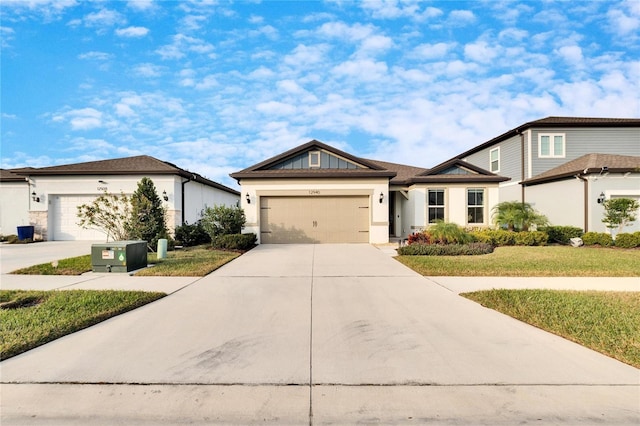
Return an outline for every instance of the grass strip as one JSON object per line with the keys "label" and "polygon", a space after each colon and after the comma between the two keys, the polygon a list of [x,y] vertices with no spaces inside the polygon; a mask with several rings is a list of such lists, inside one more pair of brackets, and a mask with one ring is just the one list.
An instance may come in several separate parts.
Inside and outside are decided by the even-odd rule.
{"label": "grass strip", "polygon": [[523,246],[513,246],[511,247],[499,247],[491,254],[475,256],[396,256],[397,260],[424,276],[485,276],[570,277],[623,277],[640,276],[640,250],[633,249],[596,248],[557,246],[527,247]]}
{"label": "grass strip", "polygon": [[155,266],[138,271],[134,274],[137,276],[204,276],[208,274],[241,255],[238,252],[215,250],[207,246],[197,246],[169,252],[166,259],[157,259],[155,253],[149,254],[148,259],[149,263]]}
{"label": "grass strip", "polygon": [[165,293],[158,293],[135,291],[107,291],[85,290],[51,291],[0,290],[0,359],[6,359],[66,335],[98,323],[112,317],[134,309],[163,297]]}
{"label": "grass strip", "polygon": [[52,262],[40,264],[24,268],[11,272],[12,274],[33,275],[79,275],[92,270],[91,255],[84,255],[76,257],[67,258]]}
{"label": "grass strip", "polygon": [[[135,276],[205,276],[225,264],[238,257],[240,253],[231,251],[215,250],[207,246],[197,246],[169,252],[166,259],[157,259],[157,253],[148,253],[148,263],[155,266],[135,272]],[[63,259],[55,262],[45,263],[24,268],[11,272],[13,274],[36,275],[79,275],[92,270],[91,254],[77,257]]]}
{"label": "grass strip", "polygon": [[555,334],[636,367],[640,369],[640,292],[559,291],[555,290],[506,290],[501,289],[460,294],[480,304],[547,331]]}

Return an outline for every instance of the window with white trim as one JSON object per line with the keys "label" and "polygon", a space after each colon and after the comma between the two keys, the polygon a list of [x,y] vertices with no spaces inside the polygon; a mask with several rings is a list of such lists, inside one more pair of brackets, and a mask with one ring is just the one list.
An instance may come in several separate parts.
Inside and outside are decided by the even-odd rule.
{"label": "window with white trim", "polygon": [[500,147],[498,147],[491,150],[490,151],[490,171],[494,173],[495,173],[499,172],[500,168]]}
{"label": "window with white trim", "polygon": [[320,167],[320,152],[318,151],[310,151],[309,154],[309,167],[312,168],[316,168]]}
{"label": "window with white trim", "polygon": [[467,209],[468,213],[467,222],[469,224],[484,224],[484,188],[468,188],[467,191]]}
{"label": "window with white trim", "polygon": [[429,189],[428,192],[427,204],[428,216],[428,223],[434,223],[439,220],[445,220],[445,193],[444,189]]}
{"label": "window with white trim", "polygon": [[538,140],[538,158],[565,158],[565,134],[555,133],[540,133]]}

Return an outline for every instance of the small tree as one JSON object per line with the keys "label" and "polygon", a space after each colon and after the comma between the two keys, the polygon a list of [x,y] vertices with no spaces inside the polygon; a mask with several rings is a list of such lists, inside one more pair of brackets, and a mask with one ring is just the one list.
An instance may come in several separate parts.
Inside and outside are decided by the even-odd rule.
{"label": "small tree", "polygon": [[212,240],[216,237],[221,235],[240,234],[245,224],[246,220],[244,210],[239,207],[229,207],[222,205],[217,206],[207,207],[202,214],[201,223],[203,227]]}
{"label": "small tree", "polygon": [[603,204],[605,211],[602,221],[608,229],[613,229],[617,227],[617,233],[622,232],[624,227],[633,223],[636,219],[638,210],[640,207],[640,203],[635,200],[627,198],[613,198],[604,201]]}
{"label": "small tree", "polygon": [[131,208],[130,199],[123,193],[119,195],[105,192],[99,196],[90,204],[84,204],[77,207],[77,216],[79,219],[78,225],[84,229],[95,229],[106,234],[108,243],[110,237],[114,240],[124,240],[129,239],[127,224],[130,216]]}
{"label": "small tree", "polygon": [[520,230],[527,232],[532,225],[540,226],[544,226],[548,225],[548,219],[543,215],[537,212],[529,203],[517,201],[507,201],[497,204],[493,209],[493,221],[496,226],[506,226],[507,230],[512,231]]}
{"label": "small tree", "polygon": [[131,197],[131,214],[127,226],[129,237],[147,241],[152,250],[157,250],[157,239],[167,238],[168,234],[165,221],[165,210],[157,193],[156,188],[151,178],[143,177],[138,183],[137,189]]}

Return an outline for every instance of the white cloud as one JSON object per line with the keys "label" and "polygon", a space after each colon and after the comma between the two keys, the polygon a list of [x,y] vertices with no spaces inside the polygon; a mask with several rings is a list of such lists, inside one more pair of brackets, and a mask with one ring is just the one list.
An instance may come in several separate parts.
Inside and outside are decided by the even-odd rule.
{"label": "white cloud", "polygon": [[0,26],[0,47],[4,49],[8,48],[10,45],[10,43],[14,38],[15,31],[11,28],[3,26]]}
{"label": "white cloud", "polygon": [[186,56],[187,52],[192,52],[202,54],[211,54],[214,49],[213,45],[201,39],[192,37],[182,34],[177,34],[172,37],[172,44],[162,46],[156,50],[156,53],[160,55],[162,59],[180,59]]}
{"label": "white cloud", "polygon": [[583,57],[582,50],[579,46],[573,45],[568,46],[563,46],[557,50],[558,55],[566,62],[571,65],[577,66],[581,66],[583,62]]}
{"label": "white cloud", "polygon": [[27,13],[40,15],[47,21],[59,19],[68,8],[72,8],[78,5],[78,0],[2,0],[3,13],[11,10],[12,13],[20,15]]}
{"label": "white cloud", "polygon": [[387,67],[386,63],[369,60],[350,60],[337,65],[332,69],[332,73],[341,76],[356,78],[361,81],[375,81],[384,77],[387,72]]}
{"label": "white cloud", "polygon": [[121,37],[127,37],[131,38],[136,37],[142,37],[146,36],[149,32],[149,28],[135,26],[131,26],[126,28],[116,29],[115,34]]}
{"label": "white cloud", "polygon": [[325,53],[327,49],[327,45],[315,45],[307,46],[302,44],[298,44],[291,54],[285,56],[284,61],[286,64],[300,66],[312,65],[324,61],[325,57]]}
{"label": "white cloud", "polygon": [[101,10],[87,14],[82,20],[85,25],[89,27],[107,27],[112,26],[123,23],[126,19],[118,12],[113,10],[105,9],[101,9]]}
{"label": "white cloud", "polygon": [[259,103],[256,107],[257,110],[266,115],[273,116],[284,116],[291,115],[296,113],[296,107],[285,103],[274,101],[268,101],[270,102]]}
{"label": "white cloud", "polygon": [[409,16],[413,16],[418,12],[419,8],[418,2],[414,1],[382,0],[376,0],[372,1],[363,1],[360,6],[365,10],[371,13],[374,18],[381,18],[392,19]]}
{"label": "white cloud", "polygon": [[487,63],[491,62],[498,56],[500,47],[499,45],[494,45],[490,46],[487,42],[483,41],[476,41],[476,42],[465,45],[464,50],[465,57],[474,61],[483,63]]}
{"label": "white cloud", "polygon": [[114,57],[112,56],[114,55],[104,52],[95,51],[91,51],[81,54],[79,54],[78,57],[80,59],[87,60],[106,61]]}
{"label": "white cloud", "polygon": [[317,31],[319,35],[332,38],[337,38],[343,41],[360,41],[368,37],[374,33],[375,29],[372,25],[364,25],[357,23],[350,25],[343,22],[329,22],[322,25]]}
{"label": "white cloud", "polygon": [[181,22],[181,28],[187,31],[196,31],[201,29],[203,24],[208,20],[207,16],[201,15],[188,15],[181,19],[180,24]]}
{"label": "white cloud", "polygon": [[442,43],[429,44],[431,43],[426,43],[418,45],[412,50],[411,56],[422,59],[440,59],[446,56],[456,45],[455,43],[448,43],[440,42]]}
{"label": "white cloud", "polygon": [[1,115],[2,118],[5,119],[9,119],[14,120],[12,119],[17,119],[17,115],[13,114],[5,113],[7,112],[2,112]]}
{"label": "white cloud", "polygon": [[127,2],[127,6],[132,9],[142,12],[143,11],[148,11],[155,8],[156,6],[153,0],[128,0]]}
{"label": "white cloud", "polygon": [[466,10],[455,10],[449,13],[448,20],[448,24],[456,26],[463,26],[472,23],[476,21],[476,16],[472,11]]}
{"label": "white cloud", "polygon": [[102,127],[103,123],[102,121],[103,113],[93,108],[83,108],[81,109],[69,110],[53,116],[52,119],[55,122],[69,122],[72,130],[87,130]]}
{"label": "white cloud", "polygon": [[632,37],[634,39],[638,39],[637,31],[640,29],[640,3],[636,0],[626,0],[628,1],[613,5],[607,13],[607,17],[609,22],[609,28],[619,35],[622,36]]}
{"label": "white cloud", "polygon": [[160,77],[162,74],[162,67],[151,63],[143,63],[138,65],[134,66],[133,71],[136,74],[143,77]]}

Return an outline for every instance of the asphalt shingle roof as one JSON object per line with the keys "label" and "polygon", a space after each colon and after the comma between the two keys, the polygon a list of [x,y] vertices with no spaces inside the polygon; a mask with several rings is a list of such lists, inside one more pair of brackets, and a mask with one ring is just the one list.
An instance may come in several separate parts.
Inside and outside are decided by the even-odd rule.
{"label": "asphalt shingle roof", "polygon": [[608,154],[592,153],[587,154],[549,170],[522,182],[524,184],[533,184],[540,183],[586,174],[604,172],[603,167],[607,167],[607,171],[611,173],[623,173],[633,171],[640,172],[640,157]]}
{"label": "asphalt shingle roof", "polygon": [[64,165],[38,168],[34,168],[14,169],[14,172],[22,176],[49,176],[72,175],[147,175],[151,174],[170,175],[178,175],[203,184],[210,186],[239,196],[239,192],[216,182],[210,180],[198,174],[182,169],[171,163],[163,161],[147,155],[137,156]]}

